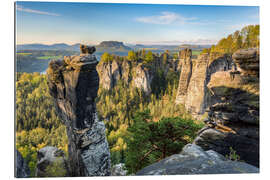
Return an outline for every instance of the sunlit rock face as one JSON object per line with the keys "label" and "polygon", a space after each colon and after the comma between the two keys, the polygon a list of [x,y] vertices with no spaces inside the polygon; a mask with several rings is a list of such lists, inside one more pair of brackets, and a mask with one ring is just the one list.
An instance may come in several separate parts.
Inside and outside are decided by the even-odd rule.
{"label": "sunlit rock face", "polygon": [[205,150],[211,149],[221,154],[226,155],[230,153],[230,148],[233,148],[240,157],[240,159],[259,168],[259,51],[256,49],[248,49],[246,50],[240,50],[234,53],[232,57],[236,67],[228,71],[219,71],[212,74],[208,83],[207,87],[211,94],[212,102],[207,111],[207,117],[205,120],[207,126],[201,130],[194,143],[200,146]]}
{"label": "sunlit rock face", "polygon": [[191,55],[192,53],[190,49],[184,49],[179,52],[180,62],[178,68],[180,72],[180,76],[178,88],[178,93],[176,97],[175,104],[183,104],[188,112],[189,112],[196,118],[200,118],[201,115],[205,113],[205,110],[215,102],[215,98],[211,97],[211,93],[207,86],[211,78],[212,74],[219,72],[229,71],[234,68],[236,68],[232,60],[231,56],[227,55],[215,54],[207,54],[207,53],[199,55],[197,59],[191,59]]}
{"label": "sunlit rock face", "polygon": [[181,153],[173,155],[162,160],[158,162],[148,166],[136,173],[136,175],[179,175],[184,174],[182,175],[193,174],[229,174],[250,173],[259,173],[259,169],[253,166],[243,162],[232,161],[227,159],[220,154],[212,150],[205,151],[200,147],[194,144],[187,144],[183,149]]}
{"label": "sunlit rock face", "polygon": [[[64,57],[64,60],[58,61],[51,61],[47,70],[49,91],[54,98],[58,114],[67,128],[67,134],[69,139],[69,143],[68,147],[69,151],[69,176],[103,176],[110,175],[110,154],[108,145],[105,134],[105,126],[103,122],[99,121],[97,114],[95,100],[99,86],[99,77],[96,68],[98,62],[95,56],[89,53],[73,56]],[[89,48],[87,51],[93,52],[93,48]]]}

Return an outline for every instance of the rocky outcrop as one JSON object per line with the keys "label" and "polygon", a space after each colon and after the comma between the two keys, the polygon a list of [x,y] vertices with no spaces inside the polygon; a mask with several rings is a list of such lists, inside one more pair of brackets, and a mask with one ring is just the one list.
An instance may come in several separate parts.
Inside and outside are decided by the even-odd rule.
{"label": "rocky outcrop", "polygon": [[100,79],[100,87],[101,87],[108,90],[112,89],[117,83],[119,80],[123,80],[126,84],[143,90],[146,94],[150,94],[151,92],[151,82],[153,78],[153,75],[150,69],[146,67],[143,63],[133,63],[133,65],[130,61],[124,60],[124,61],[120,63],[115,60],[107,62],[99,62],[97,69]]}
{"label": "rocky outcrop", "polygon": [[148,68],[142,64],[140,64],[136,66],[132,69],[132,74],[133,78],[132,79],[132,83],[133,87],[135,87],[143,90],[146,94],[150,94],[151,92],[151,82],[153,78],[153,76]]}
{"label": "rocky outcrop", "polygon": [[139,171],[136,175],[179,175],[184,174],[182,175],[193,174],[230,174],[251,173],[259,173],[259,169],[253,166],[243,162],[233,161],[227,159],[220,154],[212,150],[205,151],[197,145],[193,144],[187,144],[183,149],[181,153],[173,155],[162,160],[158,162],[146,167]]}
{"label": "rocky outcrop", "polygon": [[30,170],[27,164],[21,154],[18,150],[15,150],[15,177],[20,178],[26,178],[30,176]]}
{"label": "rocky outcrop", "polygon": [[259,77],[259,50],[254,48],[249,48],[251,49],[246,49],[240,50],[235,53],[234,52],[233,58],[237,66],[237,70],[241,72],[241,74],[246,75],[252,75],[258,77]]}
{"label": "rocky outcrop", "polygon": [[100,86],[105,89],[109,90],[113,88],[116,84],[117,82],[121,77],[121,72],[120,65],[115,61],[111,61],[107,62],[100,62],[97,66],[97,71],[99,75],[100,79]]}
{"label": "rocky outcrop", "polygon": [[37,154],[37,160],[38,160],[36,168],[36,177],[59,177],[67,176],[68,174],[67,164],[66,160],[64,156],[64,152],[63,151],[51,146],[46,146],[38,151]]}
{"label": "rocky outcrop", "polygon": [[125,168],[125,164],[121,163],[119,164],[117,164],[112,167],[111,171],[111,175],[114,176],[123,176],[127,175],[127,171],[128,172]]}
{"label": "rocky outcrop", "polygon": [[191,49],[186,49],[179,52],[180,61],[179,65],[180,75],[179,83],[177,96],[176,99],[176,104],[185,104],[186,99],[186,95],[188,91],[188,87],[192,73],[192,63],[191,58],[192,54]]}
{"label": "rocky outcrop", "polygon": [[211,98],[211,95],[207,86],[209,82],[212,75],[217,72],[221,72],[228,71],[236,68],[232,61],[231,56],[227,55],[215,54],[207,54],[207,53],[199,55],[197,59],[191,59],[191,50],[186,49],[179,52],[180,60],[178,69],[180,70],[180,76],[178,89],[178,93],[175,100],[176,104],[182,104],[185,106],[186,110],[190,112],[194,117],[200,119],[201,115],[204,114],[206,109],[210,106],[216,102],[215,99]]}
{"label": "rocky outcrop", "polygon": [[259,77],[259,52],[255,49],[250,49],[246,50],[240,50],[233,54],[233,59],[238,70],[225,71],[223,72],[217,72],[211,75],[211,79],[207,85],[207,87],[211,93],[212,102],[215,102],[208,108],[208,116],[205,121],[207,126],[201,130],[198,136],[195,140],[194,143],[200,146],[205,150],[211,149],[221,154],[225,155],[230,152],[230,148],[234,149],[239,156],[241,160],[253,165],[259,167]]}
{"label": "rocky outcrop", "polygon": [[[185,99],[184,104],[186,109],[190,112],[196,115],[197,114],[203,114],[205,109],[208,105],[209,94],[207,88],[206,89],[208,70],[208,56],[207,54],[203,54],[198,57],[199,58],[195,60],[192,62],[192,66],[193,72],[192,70],[192,75],[189,82],[187,92],[183,95]],[[182,86],[179,83],[180,87]]]}
{"label": "rocky outcrop", "polygon": [[69,141],[68,150],[69,150],[68,161],[69,176],[99,176],[110,175],[110,154],[108,145],[105,134],[105,126],[103,122],[98,119],[96,108],[95,100],[99,86],[99,78],[96,70],[96,66],[98,63],[94,55],[88,54],[82,54],[79,56],[64,57],[64,60],[50,62],[47,72],[48,78],[48,86],[55,103],[57,111],[61,119],[67,128],[67,133]]}

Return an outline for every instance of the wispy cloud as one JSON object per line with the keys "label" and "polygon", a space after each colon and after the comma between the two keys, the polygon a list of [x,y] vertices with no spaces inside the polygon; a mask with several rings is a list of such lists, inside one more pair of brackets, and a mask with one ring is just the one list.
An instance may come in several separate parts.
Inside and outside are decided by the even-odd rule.
{"label": "wispy cloud", "polygon": [[152,16],[139,17],[135,19],[136,21],[144,23],[153,24],[159,24],[163,25],[174,24],[185,24],[190,21],[192,21],[198,19],[193,17],[189,18],[185,17],[179,14],[172,12],[161,12],[161,14],[160,15]]}
{"label": "wispy cloud", "polygon": [[21,11],[31,13],[44,15],[55,16],[60,16],[60,14],[54,13],[43,11],[36,10],[28,8],[26,8],[20,5],[16,5],[16,9],[17,11]]}

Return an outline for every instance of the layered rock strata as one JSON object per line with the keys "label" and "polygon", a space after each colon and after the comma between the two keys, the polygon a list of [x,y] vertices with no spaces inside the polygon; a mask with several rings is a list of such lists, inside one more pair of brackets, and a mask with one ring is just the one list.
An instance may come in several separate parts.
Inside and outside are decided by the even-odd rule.
{"label": "layered rock strata", "polygon": [[253,166],[243,162],[233,161],[227,159],[220,154],[212,150],[205,151],[197,145],[193,144],[187,144],[183,149],[181,153],[173,155],[162,160],[158,162],[144,168],[135,174],[138,175],[179,175],[184,174],[182,175],[193,174],[230,174],[251,173],[259,173],[259,169]]}
{"label": "layered rock strata", "polygon": [[222,72],[217,72],[212,75],[207,87],[211,93],[211,98],[215,99],[215,103],[210,106],[208,110],[208,116],[205,120],[207,126],[200,131],[198,136],[195,140],[194,143],[200,146],[205,150],[211,149],[221,154],[225,155],[230,153],[230,148],[234,149],[239,156],[241,160],[253,165],[259,167],[259,77],[259,53],[257,49],[249,49],[247,50],[240,50],[236,52],[232,56],[236,66],[237,70],[226,71]]}
{"label": "layered rock strata", "polygon": [[105,134],[105,126],[103,122],[99,121],[97,114],[95,100],[99,86],[99,78],[96,69],[98,62],[94,55],[87,53],[89,54],[82,54],[79,56],[72,56],[64,57],[65,60],[51,61],[47,70],[49,91],[54,100],[58,114],[67,128],[67,133],[69,141],[68,149],[69,151],[68,162],[69,176],[103,176],[110,175],[110,154],[108,145]]}
{"label": "layered rock strata", "polygon": [[229,71],[236,68],[232,61],[231,56],[227,55],[215,54],[207,54],[207,53],[199,55],[197,59],[191,59],[191,54],[192,54],[190,49],[187,49],[180,51],[180,60],[179,64],[180,76],[178,89],[178,93],[176,97],[175,104],[182,104],[185,106],[186,110],[190,112],[194,117],[199,119],[202,114],[204,114],[206,109],[217,101],[213,98],[211,98],[211,93],[208,88],[207,85],[209,82],[212,74],[219,72]]}
{"label": "layered rock strata", "polygon": [[192,73],[192,62],[191,58],[192,56],[192,52],[190,49],[186,49],[179,52],[180,61],[179,65],[180,75],[179,83],[177,96],[176,99],[176,104],[185,104],[186,96],[186,95],[188,91],[188,87]]}

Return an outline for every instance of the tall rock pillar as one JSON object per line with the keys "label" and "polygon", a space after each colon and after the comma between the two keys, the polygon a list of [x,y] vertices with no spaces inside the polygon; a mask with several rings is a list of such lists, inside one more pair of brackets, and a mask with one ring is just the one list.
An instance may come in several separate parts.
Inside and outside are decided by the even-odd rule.
{"label": "tall rock pillar", "polygon": [[96,57],[91,54],[95,51],[94,47],[89,48],[86,46],[81,46],[81,52],[85,53],[78,56],[65,56],[63,60],[51,61],[47,70],[49,90],[54,99],[58,114],[67,128],[67,133],[69,141],[68,147],[69,159],[69,176],[102,176],[110,175],[110,154],[105,132],[105,126],[103,122],[98,119],[96,108],[95,100],[99,86],[99,77],[95,67],[98,63]]}
{"label": "tall rock pillar", "polygon": [[192,53],[191,49],[184,49],[179,52],[180,64],[179,63],[180,69],[180,76],[178,90],[176,98],[176,104],[185,104],[185,100],[188,88],[188,87],[192,73],[192,61],[191,56],[192,58]]}

